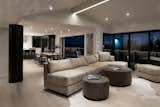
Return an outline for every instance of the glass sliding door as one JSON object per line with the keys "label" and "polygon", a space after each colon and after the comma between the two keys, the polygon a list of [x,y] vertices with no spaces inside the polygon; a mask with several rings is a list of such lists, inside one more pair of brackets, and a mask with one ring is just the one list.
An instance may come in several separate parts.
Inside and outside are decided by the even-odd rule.
{"label": "glass sliding door", "polygon": [[115,34],[113,38],[114,51],[115,59],[118,61],[128,61],[128,41],[129,35],[127,34]]}
{"label": "glass sliding door", "polygon": [[148,32],[144,32],[142,33],[131,33],[130,38],[130,48],[131,46],[130,56],[131,66],[134,66],[135,63],[148,63],[149,55],[148,57],[149,53],[149,34]]}
{"label": "glass sliding door", "polygon": [[109,34],[105,34],[104,32],[103,37],[103,51],[107,52],[111,52],[111,54],[114,47],[113,46],[113,35]]}
{"label": "glass sliding door", "polygon": [[66,52],[64,52],[65,56],[64,54],[65,58],[75,58],[81,56],[85,55],[84,54],[84,35],[81,35],[79,36],[65,37],[64,39],[65,45],[64,43],[65,47],[64,51]]}
{"label": "glass sliding door", "polygon": [[160,65],[160,31],[155,31],[157,32],[150,32],[151,49],[150,58],[151,63],[156,65]]}

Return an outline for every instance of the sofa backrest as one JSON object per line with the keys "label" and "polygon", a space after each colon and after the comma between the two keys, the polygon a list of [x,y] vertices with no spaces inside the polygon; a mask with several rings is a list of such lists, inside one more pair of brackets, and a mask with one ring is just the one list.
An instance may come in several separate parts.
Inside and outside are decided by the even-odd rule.
{"label": "sofa backrest", "polygon": [[62,71],[75,68],[83,66],[86,66],[90,64],[95,63],[99,61],[103,62],[106,61],[112,61],[113,58],[111,56],[109,52],[100,52],[99,51],[98,56],[94,55],[87,56],[78,58],[65,59],[59,60],[55,60],[49,61],[49,69],[50,73],[59,72],[57,71]]}
{"label": "sofa backrest", "polygon": [[85,56],[85,58],[88,64],[90,64],[94,63],[98,61],[97,57],[95,55],[91,55],[89,56]]}
{"label": "sofa backrest", "polygon": [[99,58],[100,63],[101,62],[108,61],[112,61],[112,58],[109,52],[98,52]]}
{"label": "sofa backrest", "polygon": [[49,67],[50,73],[54,73],[54,72],[66,70],[74,68],[74,67],[71,62],[70,59],[65,59],[61,60],[54,60],[49,62]]}
{"label": "sofa backrest", "polygon": [[82,66],[84,66],[88,65],[88,64],[84,57],[79,57],[81,58],[71,58],[70,60],[74,68]]}

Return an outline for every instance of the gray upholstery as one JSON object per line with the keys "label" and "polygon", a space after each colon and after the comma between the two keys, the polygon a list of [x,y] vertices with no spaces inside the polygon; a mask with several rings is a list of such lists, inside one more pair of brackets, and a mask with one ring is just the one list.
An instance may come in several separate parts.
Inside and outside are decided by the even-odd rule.
{"label": "gray upholstery", "polygon": [[75,84],[67,86],[64,86],[56,85],[51,82],[46,82],[45,86],[46,88],[54,91],[66,96],[68,96],[80,90],[81,90],[82,86],[82,82],[79,82]]}
{"label": "gray upholstery", "polygon": [[71,58],[70,60],[74,68],[82,66],[88,65],[88,64],[85,58],[83,57],[79,57],[81,58]]}
{"label": "gray upholstery", "polygon": [[150,80],[154,82],[160,82],[160,67],[155,65],[147,64],[137,64],[135,65],[135,69],[137,72],[137,76]]}
{"label": "gray upholstery", "polygon": [[54,60],[49,62],[49,66],[50,72],[54,73],[55,72],[65,70],[72,69],[73,67],[71,61],[69,59],[66,59],[62,60]]}
{"label": "gray upholstery", "polygon": [[[71,69],[69,68],[66,69],[65,66],[62,70],[60,67],[62,66],[61,64],[57,64],[57,65],[60,69],[59,71],[55,70],[53,70],[52,64],[49,64],[49,67],[44,71],[47,72],[43,74],[45,74],[44,82],[45,88],[52,90],[67,96],[74,93],[75,92],[81,89],[83,87],[79,84],[81,84],[82,80],[83,77],[88,74],[97,74],[103,70],[104,69],[105,69],[110,65],[118,65],[122,66],[127,67],[127,62],[108,61],[98,62],[95,59],[93,60],[92,61],[93,56],[90,57],[89,56],[87,60],[86,57],[67,59],[67,62],[69,59],[71,63],[68,64],[72,64]],[[56,67],[55,64],[54,67]],[[59,61],[62,62],[64,61]]]}
{"label": "gray upholstery", "polygon": [[106,64],[113,66],[111,65],[116,66],[128,67],[128,62],[118,61],[111,61],[109,62],[110,61],[104,63],[108,63]]}
{"label": "gray upholstery", "polygon": [[108,68],[103,70],[100,74],[109,78],[110,82],[110,84],[114,86],[118,86],[122,87],[131,85],[132,81],[132,70],[128,68],[116,66],[109,66]]}
{"label": "gray upholstery", "polygon": [[76,83],[80,82],[82,78],[85,74],[85,72],[80,71],[82,70],[77,70],[73,69],[75,70],[70,70],[64,71],[53,73],[48,74],[48,77],[47,81],[50,82],[51,82],[56,85],[63,86],[68,86],[73,84]]}
{"label": "gray upholstery", "polygon": [[99,54],[99,61],[103,62],[106,61],[111,61],[111,59],[112,61],[111,56],[109,52],[101,52],[97,53]]}
{"label": "gray upholstery", "polygon": [[88,78],[86,75],[83,79],[83,95],[87,98],[93,100],[103,100],[109,97],[109,79],[103,76],[101,76],[101,78],[97,80],[88,80]]}
{"label": "gray upholstery", "polygon": [[85,56],[85,58],[89,65],[90,64],[97,62],[97,59],[95,55],[91,55],[89,56]]}

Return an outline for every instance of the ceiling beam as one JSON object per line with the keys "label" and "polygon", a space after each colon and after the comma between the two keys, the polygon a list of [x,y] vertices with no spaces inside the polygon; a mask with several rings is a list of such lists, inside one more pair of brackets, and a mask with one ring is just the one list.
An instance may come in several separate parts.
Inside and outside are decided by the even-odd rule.
{"label": "ceiling beam", "polygon": [[107,2],[111,0],[87,0],[87,1],[71,9],[74,15],[75,14],[76,15],[88,10],[98,6]]}

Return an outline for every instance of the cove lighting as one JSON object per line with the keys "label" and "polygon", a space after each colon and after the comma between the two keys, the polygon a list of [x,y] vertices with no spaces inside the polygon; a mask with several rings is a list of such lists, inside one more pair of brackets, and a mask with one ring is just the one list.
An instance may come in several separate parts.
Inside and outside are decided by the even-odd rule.
{"label": "cove lighting", "polygon": [[73,13],[75,15],[76,15],[83,12],[93,8],[105,3],[111,0],[104,0],[102,1],[88,7],[78,11]]}

